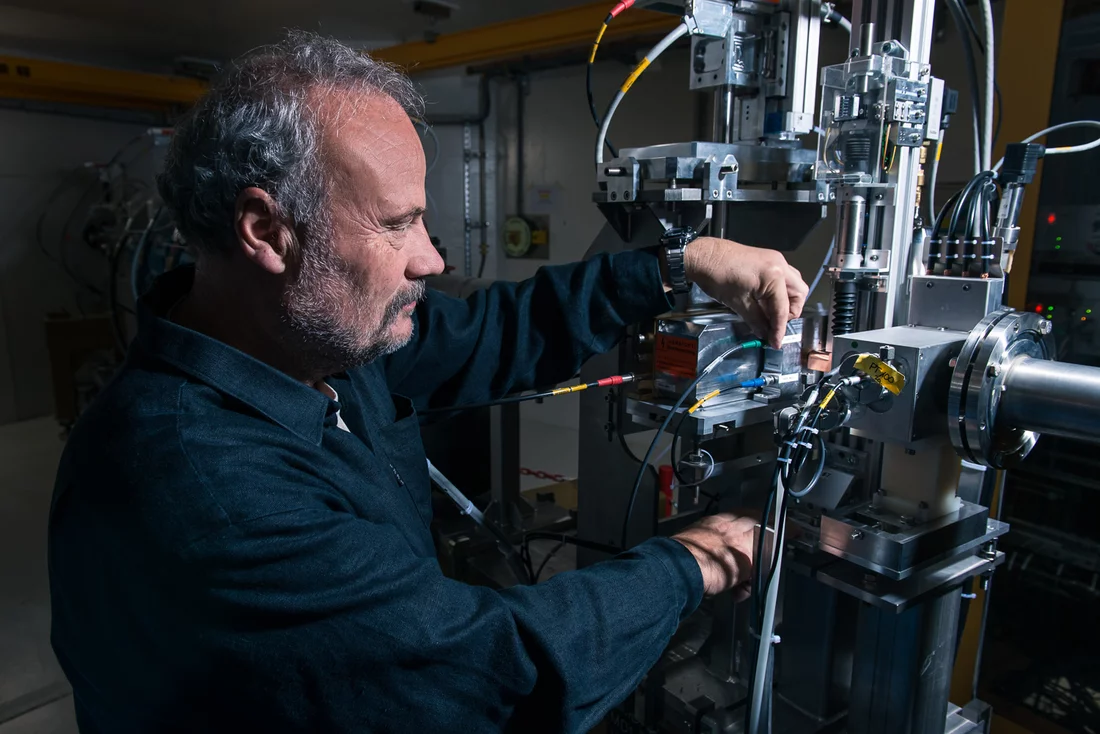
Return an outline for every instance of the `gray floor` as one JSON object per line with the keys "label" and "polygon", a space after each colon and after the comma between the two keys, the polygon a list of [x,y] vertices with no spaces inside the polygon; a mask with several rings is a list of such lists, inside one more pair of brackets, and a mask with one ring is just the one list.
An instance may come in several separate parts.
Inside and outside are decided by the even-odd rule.
{"label": "gray floor", "polygon": [[49,599],[46,559],[46,526],[55,468],[63,446],[56,423],[50,418],[0,426],[0,734],[71,734],[77,732],[70,690],[49,646]]}

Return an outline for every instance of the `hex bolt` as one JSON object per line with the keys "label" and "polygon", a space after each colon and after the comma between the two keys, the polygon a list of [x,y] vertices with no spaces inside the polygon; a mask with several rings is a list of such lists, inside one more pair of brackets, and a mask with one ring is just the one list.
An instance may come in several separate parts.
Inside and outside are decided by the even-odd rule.
{"label": "hex bolt", "polygon": [[893,346],[889,345],[883,345],[879,347],[879,357],[885,361],[892,361],[895,357],[895,350]]}
{"label": "hex bolt", "polygon": [[1001,366],[997,363],[989,365],[987,372],[988,377],[991,379],[997,377],[1001,371]]}
{"label": "hex bolt", "polygon": [[1045,335],[1049,335],[1052,330],[1052,323],[1048,320],[1043,320],[1039,322],[1038,327],[1040,334]]}

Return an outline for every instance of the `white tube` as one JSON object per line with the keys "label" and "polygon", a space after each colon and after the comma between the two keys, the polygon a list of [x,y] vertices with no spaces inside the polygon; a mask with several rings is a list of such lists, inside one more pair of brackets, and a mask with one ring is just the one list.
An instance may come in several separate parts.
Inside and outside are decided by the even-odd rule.
{"label": "white tube", "polygon": [[983,171],[989,170],[992,162],[994,104],[995,94],[995,34],[991,0],[982,0],[979,4],[983,20],[986,51],[986,73],[985,84],[983,145],[982,166]]}
{"label": "white tube", "polygon": [[776,524],[772,555],[775,560],[775,569],[767,589],[761,593],[766,593],[764,612],[759,631],[760,639],[753,680],[748,734],[761,734],[761,719],[767,674],[768,663],[773,644],[775,616],[785,540],[785,524],[783,520],[783,511],[786,501],[786,492],[777,476],[775,511]]}
{"label": "white tube", "polygon": [[686,23],[681,23],[654,46],[626,79],[613,99],[603,119],[597,140],[596,157],[597,165],[604,163],[604,147],[611,122],[618,107],[625,95],[644,70],[677,40],[688,33],[689,29]]}
{"label": "white tube", "polygon": [[428,459],[427,463],[430,477],[458,507],[461,513],[470,517],[479,525],[485,526],[484,517],[480,510],[444,475]]}
{"label": "white tube", "polygon": [[[1100,121],[1092,120],[1080,120],[1055,125],[1040,131],[1024,139],[1022,143],[1031,143],[1053,132],[1074,127],[1091,127],[1100,128]],[[1100,147],[1100,136],[1096,140],[1081,145],[1047,149],[1045,155],[1056,155],[1082,152]],[[1003,158],[993,167],[993,171],[999,171],[1004,162]]]}

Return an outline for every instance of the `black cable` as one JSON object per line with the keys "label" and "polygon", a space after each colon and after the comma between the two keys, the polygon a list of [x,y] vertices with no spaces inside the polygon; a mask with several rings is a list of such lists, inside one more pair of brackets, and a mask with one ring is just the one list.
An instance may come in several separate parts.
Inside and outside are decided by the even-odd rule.
{"label": "black cable", "polygon": [[537,584],[545,567],[555,554],[565,546],[565,541],[559,541],[555,547],[549,551],[538,568],[534,573],[531,582]]}
{"label": "black cable", "polygon": [[977,152],[980,160],[981,132],[979,109],[981,102],[980,88],[973,45],[967,24],[967,20],[973,22],[959,0],[947,0],[948,8],[954,19],[956,27],[959,32],[959,37],[964,49],[964,55],[967,67],[971,94],[972,122],[979,132],[978,137],[979,150]]}
{"label": "black cable", "polygon": [[543,399],[553,396],[553,390],[535,393],[507,396],[494,400],[477,403],[426,409],[418,412],[422,415],[459,412],[477,409],[524,402],[532,400]]}
{"label": "black cable", "polygon": [[[626,441],[624,432],[616,428],[616,432],[620,446],[629,458],[635,463],[640,464],[642,463],[642,459],[637,456]],[[659,476],[658,470],[651,464],[646,464],[652,472],[656,480]]]}
{"label": "black cable", "polygon": [[[586,90],[587,98],[592,118],[598,132],[601,127],[602,123],[594,98],[592,79],[595,56],[598,46],[598,41],[594,46],[592,53],[586,66]],[[612,158],[618,158],[617,149],[612,144],[609,139],[605,138],[605,143],[611,154]],[[604,27],[609,26],[614,17],[610,12],[604,22]]]}
{"label": "black cable", "polygon": [[[646,467],[650,461],[661,436],[667,429],[673,417],[700,382],[710,373],[705,368],[688,386],[673,405],[655,434],[644,456],[635,479],[624,517],[621,536],[621,546],[627,549],[627,540],[630,521],[640,488],[645,476]],[[748,342],[733,346],[711,364],[715,364],[744,349],[748,345],[756,345],[760,342]]]}

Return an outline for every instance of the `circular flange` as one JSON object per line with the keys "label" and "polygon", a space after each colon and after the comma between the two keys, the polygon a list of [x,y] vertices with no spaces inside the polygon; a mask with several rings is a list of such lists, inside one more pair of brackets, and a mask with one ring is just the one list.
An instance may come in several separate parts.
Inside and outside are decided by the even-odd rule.
{"label": "circular flange", "polygon": [[1017,312],[1007,309],[990,313],[971,331],[956,361],[952,377],[948,403],[948,427],[953,446],[961,457],[971,462],[999,469],[1013,466],[1027,456],[1038,440],[1039,434],[999,424],[997,417],[1005,377],[1012,362],[1021,356],[1049,360],[1054,352],[1049,334],[1051,330],[1049,321],[1037,314]]}

